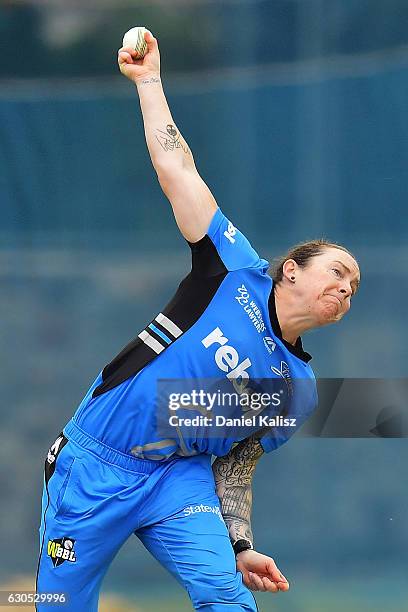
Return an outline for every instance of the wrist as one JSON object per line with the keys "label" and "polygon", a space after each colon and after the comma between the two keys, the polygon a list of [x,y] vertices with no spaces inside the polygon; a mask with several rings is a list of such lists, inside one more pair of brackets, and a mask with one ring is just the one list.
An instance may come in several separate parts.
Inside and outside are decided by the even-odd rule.
{"label": "wrist", "polygon": [[234,553],[237,558],[239,554],[248,550],[253,550],[253,545],[251,541],[245,539],[241,539],[236,541],[233,545]]}
{"label": "wrist", "polygon": [[160,73],[158,72],[156,73],[148,73],[142,76],[137,77],[134,79],[134,83],[138,88],[141,86],[150,84],[161,83]]}
{"label": "wrist", "polygon": [[249,549],[239,552],[235,557],[236,564],[238,569],[239,569],[247,567],[249,566],[247,565],[252,563],[254,558],[253,556],[255,551],[253,549]]}

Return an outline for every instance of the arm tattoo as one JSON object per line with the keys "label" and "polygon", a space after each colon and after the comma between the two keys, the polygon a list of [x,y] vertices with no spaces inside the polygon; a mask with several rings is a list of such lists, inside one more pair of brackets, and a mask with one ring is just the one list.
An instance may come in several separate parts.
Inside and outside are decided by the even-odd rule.
{"label": "arm tattoo", "polygon": [[146,78],[140,81],[139,84],[144,85],[155,83],[159,83],[160,82],[160,78],[156,77],[152,77],[150,78]]}
{"label": "arm tattoo", "polygon": [[252,505],[252,480],[257,461],[264,452],[260,442],[254,435],[237,444],[225,457],[218,457],[214,462],[212,467],[215,481],[217,494],[220,500],[222,514],[229,531],[230,537],[233,543],[240,539],[245,539],[253,541],[253,537],[250,520]]}
{"label": "arm tattoo", "polygon": [[189,152],[189,150],[185,143],[182,142],[180,133],[179,133],[174,125],[168,124],[165,131],[157,129],[156,132],[156,138],[162,148],[166,151],[172,151],[178,149],[182,149],[187,155]]}

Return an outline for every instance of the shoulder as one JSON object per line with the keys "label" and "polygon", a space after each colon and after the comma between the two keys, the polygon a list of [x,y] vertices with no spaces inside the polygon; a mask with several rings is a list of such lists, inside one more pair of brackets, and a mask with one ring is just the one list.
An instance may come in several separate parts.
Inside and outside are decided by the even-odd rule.
{"label": "shoulder", "polygon": [[224,214],[218,207],[214,214],[207,230],[206,236],[196,243],[189,243],[193,253],[197,259],[200,254],[204,254],[208,255],[211,250],[220,258],[227,271],[233,271],[246,268],[254,268],[266,273],[269,266],[268,262],[260,257],[242,231],[237,228]]}

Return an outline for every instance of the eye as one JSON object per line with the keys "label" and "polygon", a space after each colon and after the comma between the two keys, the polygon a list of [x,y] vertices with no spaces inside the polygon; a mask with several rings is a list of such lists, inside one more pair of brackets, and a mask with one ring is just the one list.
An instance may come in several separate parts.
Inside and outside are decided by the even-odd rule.
{"label": "eye", "polygon": [[341,278],[343,277],[343,276],[342,272],[338,269],[336,268],[332,268],[333,272],[334,270],[335,275]]}

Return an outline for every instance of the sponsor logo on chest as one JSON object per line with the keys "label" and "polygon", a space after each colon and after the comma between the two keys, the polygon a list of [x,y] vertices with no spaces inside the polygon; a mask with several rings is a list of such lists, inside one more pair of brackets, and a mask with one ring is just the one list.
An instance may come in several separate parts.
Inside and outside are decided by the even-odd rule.
{"label": "sponsor logo on chest", "polygon": [[229,341],[220,328],[218,326],[201,341],[205,348],[207,349],[214,345],[218,347],[214,355],[215,363],[221,371],[225,372],[227,377],[231,380],[235,388],[239,393],[243,392],[249,381],[249,375],[247,371],[252,364],[251,360],[247,357],[240,361],[240,357],[238,351],[231,345],[227,344]]}
{"label": "sponsor logo on chest", "polygon": [[234,299],[239,303],[247,317],[254,326],[258,333],[263,333],[266,328],[261,311],[254,299],[252,299],[249,292],[244,284],[241,284],[241,286],[237,288],[237,294]]}

